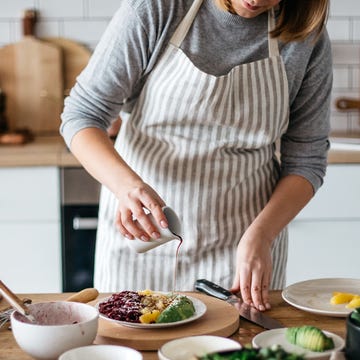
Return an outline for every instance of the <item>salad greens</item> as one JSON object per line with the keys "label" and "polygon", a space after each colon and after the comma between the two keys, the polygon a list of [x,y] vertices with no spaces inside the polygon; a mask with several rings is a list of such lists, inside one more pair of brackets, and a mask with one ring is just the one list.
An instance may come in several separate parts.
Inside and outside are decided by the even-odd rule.
{"label": "salad greens", "polygon": [[221,352],[217,353],[210,354],[197,358],[200,360],[305,360],[305,357],[301,355],[288,353],[282,347],[278,345],[273,346],[268,348],[257,349],[249,348],[244,348],[240,350],[228,351]]}

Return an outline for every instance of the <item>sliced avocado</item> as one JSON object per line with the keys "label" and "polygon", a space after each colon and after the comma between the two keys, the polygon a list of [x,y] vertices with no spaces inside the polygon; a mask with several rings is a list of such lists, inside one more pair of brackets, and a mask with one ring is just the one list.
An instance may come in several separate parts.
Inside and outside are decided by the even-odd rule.
{"label": "sliced avocado", "polygon": [[195,309],[193,304],[191,300],[185,296],[177,296],[171,303],[157,318],[156,323],[169,323],[183,320],[191,317],[195,313]]}
{"label": "sliced avocado", "polygon": [[300,327],[294,327],[286,329],[286,337],[289,342],[293,344],[312,351],[319,352],[329,350],[334,348],[334,344],[333,339],[325,335],[325,333],[320,329],[314,326],[304,326]]}

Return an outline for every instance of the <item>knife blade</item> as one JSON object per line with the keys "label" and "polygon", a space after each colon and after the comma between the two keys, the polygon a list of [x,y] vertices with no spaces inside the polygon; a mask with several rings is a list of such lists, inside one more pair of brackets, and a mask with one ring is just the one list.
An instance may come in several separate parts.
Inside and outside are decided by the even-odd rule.
{"label": "knife blade", "polygon": [[208,280],[204,279],[198,279],[195,283],[195,289],[206,294],[217,298],[226,301],[237,309],[241,317],[258,325],[266,329],[271,329],[282,328],[285,326],[277,320],[270,317],[262,312],[251,306],[243,302],[241,298],[232,293],[228,290]]}

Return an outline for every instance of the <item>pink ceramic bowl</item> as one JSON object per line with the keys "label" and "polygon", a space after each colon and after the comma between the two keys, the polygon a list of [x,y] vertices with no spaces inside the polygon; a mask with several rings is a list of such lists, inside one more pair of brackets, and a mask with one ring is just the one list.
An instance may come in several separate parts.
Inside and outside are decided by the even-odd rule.
{"label": "pink ceramic bowl", "polygon": [[14,337],[19,346],[27,353],[36,359],[56,359],[63,353],[68,350],[73,348],[92,344],[97,334],[98,322],[98,310],[92,306],[81,303],[62,301],[37,303],[28,306],[31,314],[36,318],[36,324],[32,323],[26,318],[18,312],[14,311],[11,316],[11,325]]}

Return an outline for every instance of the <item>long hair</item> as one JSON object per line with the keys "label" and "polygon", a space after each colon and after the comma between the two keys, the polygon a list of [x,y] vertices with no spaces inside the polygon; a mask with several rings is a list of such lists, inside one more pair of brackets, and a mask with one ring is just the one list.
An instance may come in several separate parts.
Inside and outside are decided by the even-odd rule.
{"label": "long hair", "polygon": [[[325,27],[329,11],[329,0],[282,0],[279,4],[279,11],[275,29],[271,32],[271,36],[279,38],[282,42],[302,41],[311,35],[314,35],[316,39],[321,33]],[[227,1],[225,0],[215,0],[218,7],[224,10],[228,10]]]}

